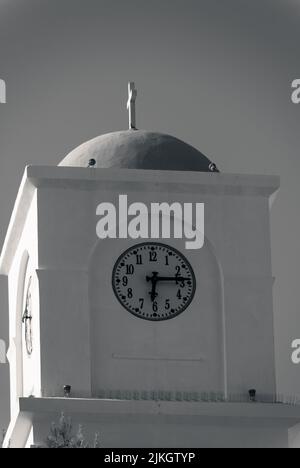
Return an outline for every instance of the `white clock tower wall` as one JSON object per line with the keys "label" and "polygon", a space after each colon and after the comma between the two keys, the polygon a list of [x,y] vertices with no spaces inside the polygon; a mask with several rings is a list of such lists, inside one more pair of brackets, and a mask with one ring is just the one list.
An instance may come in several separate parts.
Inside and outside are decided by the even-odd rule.
{"label": "white clock tower wall", "polygon": [[[275,393],[275,375],[274,352],[269,216],[269,197],[278,187],[278,178],[267,177],[172,173],[172,179],[166,172],[107,170],[101,171],[67,168],[31,168],[40,174],[38,194],[39,283],[41,310],[41,368],[43,393],[48,396],[61,394],[63,385],[71,384],[75,395],[96,396],[103,390],[212,391],[216,392],[245,393],[252,387],[263,393]],[[111,284],[113,266],[122,252],[132,245],[146,240],[100,241],[96,239],[96,206],[103,201],[117,203],[119,194],[128,194],[128,202],[205,202],[205,247],[197,252],[184,250],[184,241],[175,240],[163,241],[183,252],[192,265],[197,278],[197,291],[193,303],[181,316],[165,322],[153,323],[136,318],[124,310],[114,296]]]}
{"label": "white clock tower wall", "polygon": [[[41,392],[40,371],[40,344],[39,321],[39,291],[36,271],[38,264],[37,208],[36,190],[29,190],[30,196],[24,200],[23,215],[19,225],[22,229],[14,234],[15,250],[9,266],[8,282],[9,286],[9,344],[8,355],[10,366],[10,385],[11,415],[13,418],[18,410],[18,398],[31,395],[40,396]],[[33,351],[30,357],[26,352],[25,347],[24,323],[22,323],[22,318],[24,314],[26,301],[26,290],[29,278],[32,278],[32,284],[31,291],[32,297],[33,335]]]}
{"label": "white clock tower wall", "polygon": [[[208,245],[196,254],[185,250],[184,241],[172,240],[166,241],[169,245],[182,252],[192,265],[197,279],[197,288],[193,302],[186,311],[174,319],[161,322],[151,322],[139,319],[126,311],[119,303],[114,295],[111,284],[114,265],[120,255],[131,245],[135,245],[136,241],[109,240],[100,242],[94,254],[90,272],[90,300],[93,326],[93,396],[99,396],[99,390],[111,389],[117,391],[158,391],[171,392],[181,391],[193,392],[210,390],[221,393],[225,390],[223,341],[222,291],[220,273],[216,260]],[[107,268],[103,269],[103,263]]]}
{"label": "white clock tower wall", "polygon": [[39,268],[38,272],[40,288],[41,306],[41,343],[42,381],[43,395],[48,397],[63,395],[63,385],[72,385],[72,396],[91,397],[91,370],[90,317],[88,291],[88,269],[87,264],[92,245],[95,241],[95,234],[92,192],[87,191],[44,188],[38,192],[39,232]]}
{"label": "white clock tower wall", "polygon": [[38,274],[39,278],[41,298],[40,302],[41,306],[41,376],[43,397],[63,396],[63,389],[65,385],[71,385],[73,397],[90,397],[91,393],[90,360],[90,351],[88,289],[87,273],[78,271],[39,270]]}
{"label": "white clock tower wall", "polygon": [[260,196],[250,196],[226,197],[222,207],[223,227],[220,231],[215,233],[218,237],[215,244],[220,246],[220,254],[219,258],[223,268],[224,278],[224,295],[226,319],[227,357],[228,393],[240,394],[251,388],[255,388],[259,392],[272,395],[276,393],[275,376],[273,307],[273,284],[270,242],[270,208],[268,198]]}
{"label": "white clock tower wall", "polygon": [[[51,423],[63,410],[93,433],[95,423],[105,435],[105,446],[118,446],[120,440],[129,446],[144,446],[145,433],[150,433],[149,446],[176,446],[181,439],[184,446],[217,444],[226,445],[250,437],[249,444],[260,445],[260,440],[267,440],[270,431],[269,405],[230,404],[230,395],[236,403],[241,396],[248,401],[250,389],[255,388],[259,396],[276,393],[272,293],[273,284],[270,242],[270,203],[279,187],[279,178],[268,176],[247,176],[195,171],[127,169],[88,169],[84,158],[83,167],[28,167],[24,176],[1,257],[0,271],[9,277],[9,350],[12,422],[9,427],[5,443],[17,447],[26,445],[31,428],[35,443],[41,443]],[[150,321],[139,318],[124,307],[113,288],[112,279],[114,268],[122,255],[132,247],[148,241],[164,243],[177,252],[188,272],[191,266],[196,279],[196,290],[188,307],[173,319],[162,321]],[[121,239],[99,240],[96,233],[98,221],[97,208],[101,202],[111,202],[118,208],[119,194],[128,195],[128,205],[135,202],[145,203],[150,213],[150,204],[156,202],[205,203],[205,244],[201,250],[185,250],[186,239]],[[151,264],[142,274],[143,294],[153,293],[155,273]],[[248,430],[240,432],[241,416],[252,421]],[[207,402],[215,399],[217,393],[229,397],[223,404]],[[208,423],[217,439],[208,438],[207,414],[215,418]],[[66,384],[72,387],[70,399],[63,398]],[[281,430],[282,445],[287,446],[287,434]],[[259,421],[266,421],[269,425],[258,431]],[[274,405],[275,416],[280,414],[280,405]],[[134,168],[141,158],[136,151]],[[139,138],[139,134],[130,133],[129,138]],[[280,435],[271,430],[274,440]],[[200,161],[206,168],[206,160],[200,157]],[[170,282],[168,271],[164,280]]]}
{"label": "white clock tower wall", "polygon": [[7,428],[9,421],[10,396],[9,383],[9,365],[6,358],[7,347],[9,342],[9,326],[8,303],[8,278],[3,275],[0,275],[0,295],[1,299],[0,310],[0,388],[0,434]]}

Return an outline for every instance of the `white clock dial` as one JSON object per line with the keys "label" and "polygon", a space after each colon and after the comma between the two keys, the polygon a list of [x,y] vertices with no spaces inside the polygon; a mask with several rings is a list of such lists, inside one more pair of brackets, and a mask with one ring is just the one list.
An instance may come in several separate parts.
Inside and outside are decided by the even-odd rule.
{"label": "white clock dial", "polygon": [[192,267],[184,255],[172,247],[158,243],[143,243],[129,249],[118,259],[114,268],[112,281],[115,295],[124,308],[134,315],[145,320],[160,321],[171,319],[177,316],[187,309],[194,297],[196,289],[196,280]]}

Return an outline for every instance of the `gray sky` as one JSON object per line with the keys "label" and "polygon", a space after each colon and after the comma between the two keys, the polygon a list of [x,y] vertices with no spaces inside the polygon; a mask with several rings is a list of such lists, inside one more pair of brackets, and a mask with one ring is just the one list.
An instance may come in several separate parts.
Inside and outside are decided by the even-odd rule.
{"label": "gray sky", "polygon": [[214,160],[222,171],[233,173],[262,174],[280,174],[282,187],[272,214],[273,265],[276,278],[275,299],[276,346],[280,391],[287,393],[300,393],[300,368],[290,362],[290,345],[292,340],[300,337],[299,249],[300,229],[299,209],[300,193],[299,177],[300,173],[299,140],[300,107],[291,103],[291,81],[300,77],[299,55],[300,37],[300,0],[8,0],[0,0],[0,77],[7,81],[8,103],[0,106],[0,241],[2,245],[25,164],[53,165],[57,163],[72,149],[84,141],[100,134],[127,128],[127,80],[136,80],[139,92],[137,113],[138,127],[172,134],[190,143]]}

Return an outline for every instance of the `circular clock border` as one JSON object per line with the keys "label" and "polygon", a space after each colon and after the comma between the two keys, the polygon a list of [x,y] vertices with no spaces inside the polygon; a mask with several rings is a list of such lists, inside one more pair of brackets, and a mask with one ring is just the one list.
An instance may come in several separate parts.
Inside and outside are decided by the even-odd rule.
{"label": "circular clock border", "polygon": [[[186,311],[191,304],[195,296],[197,288],[197,282],[195,273],[193,268],[189,260],[179,250],[172,246],[158,242],[145,242],[133,245],[127,249],[119,256],[114,265],[112,276],[112,285],[114,293],[116,298],[123,308],[136,318],[150,322],[162,322],[174,319],[176,318]],[[192,293],[189,299],[182,310],[175,314],[169,317],[159,318],[143,317],[137,313],[133,311],[122,302],[116,289],[114,280],[116,271],[121,260],[130,252],[135,249],[140,248],[145,246],[156,246],[166,248],[173,251],[175,253],[180,257],[183,258],[190,271],[192,276],[192,280],[194,285]]]}

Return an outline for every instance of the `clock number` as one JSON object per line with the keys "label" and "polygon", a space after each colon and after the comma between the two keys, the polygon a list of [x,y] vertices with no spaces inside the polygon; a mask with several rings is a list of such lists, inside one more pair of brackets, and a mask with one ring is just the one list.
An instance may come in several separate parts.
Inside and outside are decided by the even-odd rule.
{"label": "clock number", "polygon": [[180,301],[182,298],[181,290],[178,290],[177,297]]}
{"label": "clock number", "polygon": [[128,277],[126,276],[124,276],[122,280],[122,283],[125,288],[128,284]]}
{"label": "clock number", "polygon": [[127,295],[128,299],[132,299],[133,297],[133,291],[130,287],[127,292]]}
{"label": "clock number", "polygon": [[140,298],[139,301],[141,310],[143,310],[144,306],[144,302],[145,302],[144,298]]}
{"label": "clock number", "polygon": [[165,265],[168,266],[169,266],[169,256],[166,256],[165,259]]}
{"label": "clock number", "polygon": [[143,262],[142,255],[137,255],[136,258],[136,264],[139,265],[143,265]]}
{"label": "clock number", "polygon": [[[175,275],[177,278],[181,276],[181,270],[180,266],[176,266],[176,275]],[[178,283],[180,282],[176,281],[176,285],[180,284]]]}
{"label": "clock number", "polygon": [[167,299],[165,305],[165,310],[170,310],[171,306],[170,301],[170,299]]}
{"label": "clock number", "polygon": [[133,265],[131,264],[129,265],[127,265],[126,268],[126,274],[129,275],[133,275],[135,270]]}
{"label": "clock number", "polygon": [[154,302],[153,303],[153,312],[155,312],[155,314],[158,310],[158,305],[156,301]]}
{"label": "clock number", "polygon": [[150,252],[150,262],[157,262],[157,252]]}

